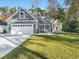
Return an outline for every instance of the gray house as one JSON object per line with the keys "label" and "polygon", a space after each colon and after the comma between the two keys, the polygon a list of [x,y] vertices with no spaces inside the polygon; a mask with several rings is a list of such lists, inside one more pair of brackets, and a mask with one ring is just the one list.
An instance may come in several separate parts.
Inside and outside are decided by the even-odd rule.
{"label": "gray house", "polygon": [[[51,32],[51,33],[54,32],[53,30],[56,30],[54,28],[55,27],[55,24],[53,24],[54,22],[56,23],[58,23],[58,25],[56,25],[56,29],[59,29],[57,32],[60,32],[62,30],[62,23],[60,22],[61,24],[59,24],[59,22],[55,22],[56,20],[55,21],[52,21],[52,19],[50,17],[41,17],[37,19],[37,18],[34,17],[32,14],[29,13],[30,12],[24,9],[20,9],[14,13],[13,15],[6,20],[8,24],[7,29],[9,33],[11,33],[11,34],[33,34],[33,33],[48,33]],[[61,25],[61,28],[58,27],[59,26]],[[54,27],[53,27],[54,26]],[[58,27],[58,28],[57,27]],[[56,31],[55,31],[56,32]]]}

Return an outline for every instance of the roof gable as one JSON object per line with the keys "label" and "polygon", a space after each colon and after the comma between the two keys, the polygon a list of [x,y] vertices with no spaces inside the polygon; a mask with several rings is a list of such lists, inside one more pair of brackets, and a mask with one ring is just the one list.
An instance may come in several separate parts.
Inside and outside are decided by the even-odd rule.
{"label": "roof gable", "polygon": [[44,24],[43,18],[39,17],[41,18],[38,18],[38,24]]}
{"label": "roof gable", "polygon": [[[8,20],[36,20],[36,18],[31,15],[30,12],[24,9],[20,9],[16,11],[12,16],[7,19]],[[25,18],[21,19],[23,18],[20,18],[21,11],[22,13],[23,11],[24,15]]]}
{"label": "roof gable", "polygon": [[38,20],[39,24],[51,24],[52,22],[51,23],[51,18],[48,16],[44,17],[40,17]]}
{"label": "roof gable", "polygon": [[59,25],[62,25],[62,21],[61,23],[58,19],[53,22],[53,24],[57,25],[55,24]]}
{"label": "roof gable", "polygon": [[48,15],[47,17],[45,17],[43,21],[47,24],[50,24],[51,23],[51,19]]}

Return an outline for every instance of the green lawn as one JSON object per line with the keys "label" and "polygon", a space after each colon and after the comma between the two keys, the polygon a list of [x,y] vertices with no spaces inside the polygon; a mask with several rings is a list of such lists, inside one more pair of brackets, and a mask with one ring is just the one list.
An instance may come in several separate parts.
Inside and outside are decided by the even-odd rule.
{"label": "green lawn", "polygon": [[1,59],[79,59],[79,35],[77,34],[58,34],[54,35],[37,35],[33,36],[29,39],[27,39],[29,40],[25,42],[20,46],[7,55],[3,58]]}

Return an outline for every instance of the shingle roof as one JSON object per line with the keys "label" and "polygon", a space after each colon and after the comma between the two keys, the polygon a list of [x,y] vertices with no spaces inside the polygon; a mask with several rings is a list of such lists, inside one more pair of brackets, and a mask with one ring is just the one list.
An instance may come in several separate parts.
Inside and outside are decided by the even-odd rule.
{"label": "shingle roof", "polygon": [[44,20],[43,22],[44,18],[40,17],[39,19],[38,17],[38,24],[44,24]]}
{"label": "shingle roof", "polygon": [[39,17],[38,20],[39,25],[40,24],[45,24],[43,23],[47,24],[48,22],[48,25],[51,21],[51,18],[48,16],[44,16],[46,17]]}
{"label": "shingle roof", "polygon": [[0,25],[6,25],[8,24],[4,21],[0,20]]}

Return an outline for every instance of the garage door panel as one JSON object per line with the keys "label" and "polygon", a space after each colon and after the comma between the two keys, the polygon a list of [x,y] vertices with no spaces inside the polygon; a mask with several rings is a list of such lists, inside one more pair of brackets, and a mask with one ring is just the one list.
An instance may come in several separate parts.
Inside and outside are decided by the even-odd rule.
{"label": "garage door panel", "polygon": [[33,34],[33,24],[26,24],[24,25],[20,24],[22,25],[12,25],[11,28],[11,33],[14,34],[28,34],[26,33],[30,34]]}

